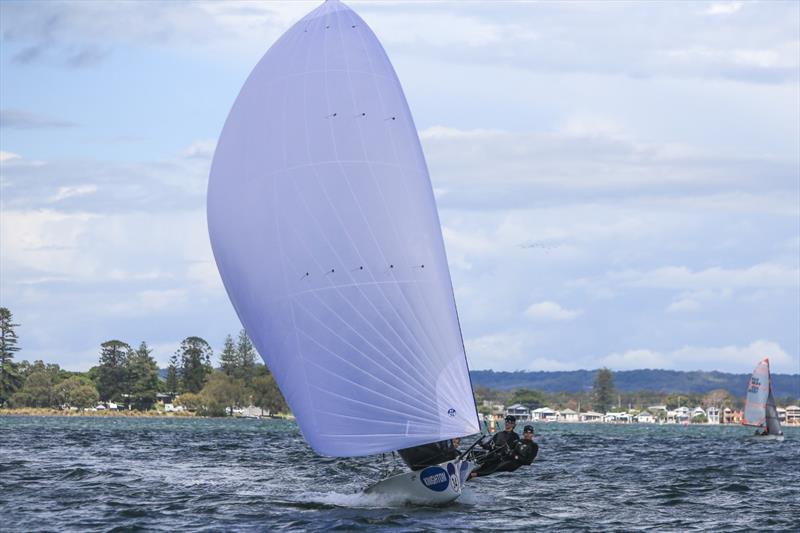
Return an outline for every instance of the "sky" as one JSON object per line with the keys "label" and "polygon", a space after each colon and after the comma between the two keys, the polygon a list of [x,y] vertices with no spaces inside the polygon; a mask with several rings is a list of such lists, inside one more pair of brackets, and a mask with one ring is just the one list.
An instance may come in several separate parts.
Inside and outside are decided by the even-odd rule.
{"label": "sky", "polygon": [[[760,358],[769,357],[773,372],[800,373],[800,2],[764,0],[748,2],[347,2],[376,32],[399,75],[419,132],[437,200],[470,368],[516,370],[630,369],[649,368],[750,372]],[[212,154],[227,113],[250,70],[276,39],[318,2],[28,2],[0,0],[0,304],[14,313],[22,359],[40,359],[80,371],[97,363],[100,342],[117,338],[135,346],[146,340],[163,366],[186,336],[203,336],[218,353],[226,336],[241,328],[215,267],[205,222],[205,195]]]}

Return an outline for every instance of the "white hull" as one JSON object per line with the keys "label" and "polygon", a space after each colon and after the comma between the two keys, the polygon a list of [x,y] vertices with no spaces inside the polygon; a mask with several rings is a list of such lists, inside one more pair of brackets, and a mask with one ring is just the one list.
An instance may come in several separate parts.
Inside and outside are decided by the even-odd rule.
{"label": "white hull", "polygon": [[383,480],[365,489],[364,494],[383,495],[395,502],[428,505],[441,505],[454,501],[462,494],[463,486],[475,465],[471,462],[455,460],[422,469],[393,476]]}

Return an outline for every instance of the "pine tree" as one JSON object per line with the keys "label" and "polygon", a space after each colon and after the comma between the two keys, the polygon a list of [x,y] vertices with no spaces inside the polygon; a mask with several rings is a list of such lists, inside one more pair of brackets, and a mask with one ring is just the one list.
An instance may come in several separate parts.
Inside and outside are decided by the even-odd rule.
{"label": "pine tree", "polygon": [[248,385],[251,383],[254,376],[255,369],[256,351],[245,330],[243,328],[239,333],[237,347],[238,360],[240,367],[241,376]]}
{"label": "pine tree", "polygon": [[208,343],[202,338],[192,336],[183,340],[178,351],[180,358],[182,385],[183,390],[194,393],[198,393],[203,387],[205,383],[207,375],[212,372],[211,362],[212,350]]}
{"label": "pine tree", "polygon": [[241,366],[238,352],[231,335],[227,335],[225,339],[224,346],[220,356],[220,362],[223,373],[229,376],[236,376],[239,372],[240,366]]}
{"label": "pine tree", "polygon": [[593,391],[594,408],[602,413],[607,412],[614,402],[614,391],[613,374],[611,370],[605,367],[598,370],[595,376]]}
{"label": "pine tree", "polygon": [[112,340],[102,343],[99,365],[99,382],[97,387],[101,401],[119,401],[123,398],[123,394],[128,394],[130,387],[128,376],[128,363],[132,350],[128,344],[118,340]]}
{"label": "pine tree", "polygon": [[147,410],[151,408],[155,402],[159,383],[158,367],[156,362],[150,355],[152,350],[148,348],[146,342],[142,341],[139,347],[131,356],[128,360],[127,370],[129,385],[129,397],[134,408],[141,410]]}
{"label": "pine tree", "polygon": [[167,374],[165,386],[168,393],[173,394],[180,392],[179,387],[179,379],[178,358],[177,353],[172,355],[167,370]]}
{"label": "pine tree", "polygon": [[14,330],[14,328],[20,325],[12,322],[12,314],[8,308],[0,307],[0,405],[3,405],[11,396],[16,391],[22,386],[23,380],[18,371],[17,367],[13,361],[14,353],[21,349],[17,346],[17,336]]}

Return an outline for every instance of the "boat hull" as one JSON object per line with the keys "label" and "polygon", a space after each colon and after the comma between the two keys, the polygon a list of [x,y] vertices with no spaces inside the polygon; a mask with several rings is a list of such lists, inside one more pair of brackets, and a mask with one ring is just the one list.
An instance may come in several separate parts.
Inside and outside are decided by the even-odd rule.
{"label": "boat hull", "polygon": [[384,496],[393,501],[403,503],[425,505],[442,505],[454,501],[461,496],[464,485],[475,465],[467,461],[454,460],[425,468],[392,476],[370,486],[364,490],[365,494]]}
{"label": "boat hull", "polygon": [[750,435],[749,438],[758,441],[773,441],[780,442],[784,441],[784,434],[778,435]]}

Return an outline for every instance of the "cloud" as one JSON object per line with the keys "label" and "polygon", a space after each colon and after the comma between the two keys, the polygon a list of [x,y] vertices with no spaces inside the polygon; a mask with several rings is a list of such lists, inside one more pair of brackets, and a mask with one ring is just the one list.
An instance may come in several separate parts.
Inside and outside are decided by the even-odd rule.
{"label": "cloud", "polygon": [[680,370],[718,370],[730,372],[750,372],[758,361],[766,357],[770,359],[772,371],[778,373],[795,373],[799,372],[797,358],[790,355],[776,342],[765,340],[757,340],[745,346],[704,347],[688,346],[669,352],[663,352],[646,349],[638,349],[609,354],[600,360],[601,364],[615,370],[650,368]]}
{"label": "cloud", "polygon": [[785,288],[790,289],[800,287],[800,269],[782,264],[762,263],[745,268],[737,269],[728,269],[720,267],[714,267],[695,272],[685,267],[663,267],[645,272],[627,271],[611,275],[616,278],[623,284],[634,287],[668,289],[729,289],[752,288]]}
{"label": "cloud", "polygon": [[555,302],[547,301],[530,305],[525,312],[525,316],[534,320],[546,320],[565,321],[572,320],[581,314],[582,310],[573,310],[565,309]]}
{"label": "cloud", "polygon": [[669,305],[666,310],[669,313],[692,313],[700,310],[714,302],[730,300],[734,293],[733,289],[725,288],[727,289],[709,290],[708,289],[684,292],[678,295]]}
{"label": "cloud", "polygon": [[20,160],[21,156],[15,153],[3,151],[0,151],[0,163],[4,163],[9,162],[16,160]]}
{"label": "cloud", "polygon": [[2,109],[0,112],[0,128],[19,129],[67,128],[76,126],[74,123],[24,111],[9,109]]}
{"label": "cloud", "polygon": [[67,186],[60,187],[55,195],[51,196],[48,200],[49,203],[55,203],[68,198],[82,196],[95,193],[97,190],[97,186],[88,184],[87,185]]}
{"label": "cloud", "polygon": [[573,115],[564,122],[558,133],[515,132],[492,129],[460,129],[438,126],[423,129],[420,133],[435,187],[448,193],[439,197],[443,208],[503,209],[532,207],[568,201],[619,201],[629,198],[665,203],[701,203],[710,198],[739,209],[784,207],[797,212],[797,204],[784,194],[772,194],[776,191],[790,191],[794,186],[794,164],[780,159],[764,158],[756,161],[744,156],[721,154],[672,143],[646,143],[634,140],[622,125],[591,116]]}
{"label": "cloud", "polygon": [[737,1],[733,1],[729,2],[712,3],[703,13],[707,15],[729,15],[738,12],[743,6],[745,2]]}
{"label": "cloud", "polygon": [[162,311],[168,308],[173,308],[180,309],[186,304],[188,297],[188,290],[183,288],[174,288],[170,289],[155,290],[153,289],[140,291],[130,298],[123,302],[116,302],[109,306],[108,312],[123,316],[149,315],[152,313]]}
{"label": "cloud", "polygon": [[523,364],[524,356],[523,349],[528,340],[525,334],[517,332],[505,332],[464,339],[465,346],[470,362],[471,368],[520,368],[520,366],[514,366]]}
{"label": "cloud", "polygon": [[196,141],[182,152],[182,156],[186,158],[192,159],[211,160],[213,156],[216,146],[216,141],[212,140],[204,140],[202,141]]}
{"label": "cloud", "polygon": [[166,210],[204,209],[206,187],[214,143],[198,140],[169,159],[139,162],[67,159],[60,159],[46,162],[28,161],[20,157],[4,156],[3,167],[3,199],[5,207],[13,210],[30,209],[49,209],[58,201],[60,209],[79,212],[112,213],[140,211],[159,212]]}

